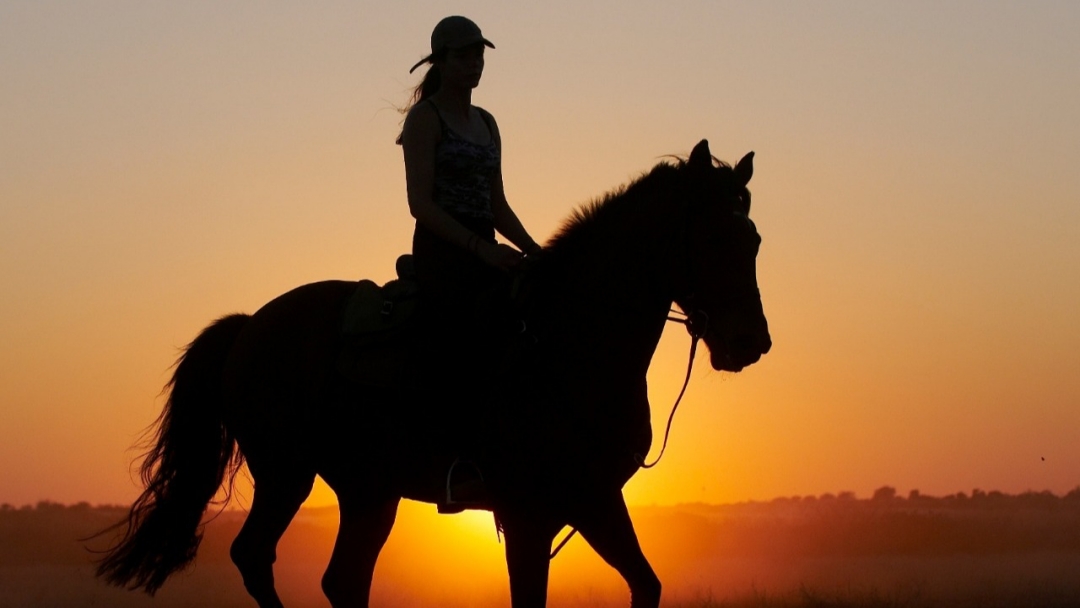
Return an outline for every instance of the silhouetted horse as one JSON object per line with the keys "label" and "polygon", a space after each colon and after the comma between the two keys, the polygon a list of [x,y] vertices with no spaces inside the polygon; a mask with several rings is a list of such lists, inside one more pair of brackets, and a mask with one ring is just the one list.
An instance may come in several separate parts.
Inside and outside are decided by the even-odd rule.
{"label": "silhouetted horse", "polygon": [[[493,511],[503,526],[513,608],[545,606],[551,541],[564,525],[571,525],[628,582],[634,607],[658,607],[661,585],[641,551],[620,489],[639,468],[652,440],[645,376],[673,301],[688,313],[708,346],[712,368],[736,372],[757,361],[772,346],[756,283],[756,257],[760,239],[749,217],[752,152],[733,167],[715,162],[703,140],[686,161],[663,162],[638,180],[573,215],[526,276],[519,302],[535,343],[516,350],[497,382],[498,407],[488,472]],[[367,606],[374,564],[394,522],[400,497],[436,502],[432,480],[445,475],[445,463],[422,453],[427,438],[413,438],[421,392],[353,387],[334,371],[340,348],[341,313],[356,284],[330,280],[303,286],[277,298],[252,315],[229,315],[209,326],[189,345],[177,365],[152,448],[141,466],[146,489],[131,508],[125,537],[101,562],[98,574],[115,584],[156,591],[170,575],[193,561],[201,536],[201,520],[209,502],[246,459],[255,486],[250,512],[230,552],[248,590],[261,608],[280,607],[272,572],[277,543],[320,474],[338,496],[341,517],[338,538],[321,585],[334,608]]]}

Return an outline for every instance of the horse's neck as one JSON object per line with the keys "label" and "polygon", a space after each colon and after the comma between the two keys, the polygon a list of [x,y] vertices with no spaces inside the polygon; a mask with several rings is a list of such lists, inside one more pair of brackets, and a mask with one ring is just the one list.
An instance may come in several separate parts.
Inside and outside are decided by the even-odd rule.
{"label": "horse's neck", "polygon": [[582,248],[572,260],[566,260],[552,327],[563,339],[584,347],[568,356],[603,362],[603,368],[615,374],[639,374],[643,377],[660,338],[672,298],[667,272],[670,268],[670,247],[674,237],[674,225],[669,214],[641,212],[625,214],[617,224],[605,227],[594,243]]}

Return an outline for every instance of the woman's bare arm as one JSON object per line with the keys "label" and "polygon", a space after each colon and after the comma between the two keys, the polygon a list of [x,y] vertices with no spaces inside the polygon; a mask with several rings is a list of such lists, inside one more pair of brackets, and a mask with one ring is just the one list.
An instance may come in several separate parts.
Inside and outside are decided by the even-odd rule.
{"label": "woman's bare arm", "polygon": [[534,254],[542,249],[529,234],[507,201],[504,188],[501,166],[502,149],[500,133],[496,122],[489,114],[492,134],[500,153],[500,163],[492,180],[491,204],[494,217],[494,224],[497,231],[516,245],[527,254]]}

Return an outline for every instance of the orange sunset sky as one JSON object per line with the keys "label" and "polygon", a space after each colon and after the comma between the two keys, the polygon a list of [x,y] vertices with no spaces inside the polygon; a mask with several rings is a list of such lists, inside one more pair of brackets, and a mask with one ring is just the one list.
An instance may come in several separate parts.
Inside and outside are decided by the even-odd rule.
{"label": "orange sunset sky", "polygon": [[[737,501],[850,490],[863,497],[882,484],[934,494],[981,489],[1068,491],[1080,484],[1080,4],[1073,2],[650,1],[444,2],[75,2],[0,0],[0,502],[130,503],[139,490],[129,473],[130,447],[161,409],[160,391],[179,349],[219,314],[253,310],[293,286],[326,278],[392,278],[394,257],[409,248],[411,231],[397,134],[414,62],[426,53],[431,27],[448,13],[470,15],[496,45],[473,101],[497,116],[504,139],[504,171],[509,200],[535,237],[546,240],[573,208],[642,173],[667,154],[686,154],[702,137],[726,161],[756,150],[753,216],[764,239],[758,273],[775,346],[760,363],[738,375],[711,372],[702,353],[661,467],[637,475],[624,491],[631,505]],[[689,339],[680,325],[666,332],[649,375],[655,428],[659,434],[682,379]],[[334,495],[320,485],[308,504],[330,504]]]}

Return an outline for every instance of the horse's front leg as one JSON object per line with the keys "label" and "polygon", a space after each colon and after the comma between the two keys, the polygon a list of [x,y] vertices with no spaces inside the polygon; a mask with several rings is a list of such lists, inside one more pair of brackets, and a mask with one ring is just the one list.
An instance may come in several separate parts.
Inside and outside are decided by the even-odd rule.
{"label": "horse's front leg", "polygon": [[561,525],[555,523],[543,513],[512,512],[499,512],[499,516],[505,535],[505,552],[509,576],[512,608],[544,608],[546,604],[551,545],[552,541]]}
{"label": "horse's front leg", "polygon": [[587,503],[571,522],[598,554],[622,576],[629,586],[631,594],[631,608],[658,608],[661,592],[661,583],[642,552],[623,497],[618,490],[600,497]]}

